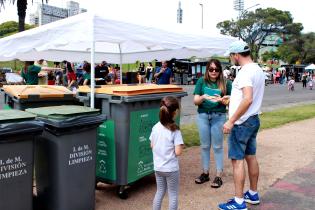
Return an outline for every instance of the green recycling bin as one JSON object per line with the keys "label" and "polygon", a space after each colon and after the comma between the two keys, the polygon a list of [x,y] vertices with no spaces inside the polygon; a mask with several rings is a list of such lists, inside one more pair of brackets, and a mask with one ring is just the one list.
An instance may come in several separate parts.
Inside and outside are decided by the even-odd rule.
{"label": "green recycling bin", "polygon": [[4,109],[13,109],[24,110],[28,108],[33,108],[50,106],[65,105],[78,105],[79,103],[75,96],[73,92],[62,86],[40,85],[6,85],[2,87],[3,97]]}
{"label": "green recycling bin", "polygon": [[35,136],[41,134],[43,129],[43,124],[34,120],[36,115],[17,110],[1,110],[0,113],[0,209],[7,210],[33,210],[33,149]]}
{"label": "green recycling bin", "polygon": [[[100,125],[97,142],[96,176],[97,181],[119,185],[118,195],[122,198],[127,198],[126,186],[154,172],[153,165],[153,158],[149,138],[152,128],[159,120],[160,100],[166,96],[173,96],[180,99],[188,94],[179,87],[174,85],[167,86],[151,85],[143,85],[139,86],[110,86],[112,87],[103,86],[96,90],[95,101],[96,107],[101,109],[101,112],[108,117],[107,121]],[[81,91],[79,88],[78,98],[87,106],[89,106],[90,98],[89,90],[85,89]],[[179,124],[179,116],[177,121]]]}
{"label": "green recycling bin", "polygon": [[36,139],[35,152],[35,167],[37,196],[35,201],[38,210],[94,210],[95,202],[95,177],[96,149],[97,127],[105,121],[106,117],[99,114],[99,110],[81,106],[63,105],[65,106],[57,106],[28,109],[26,111],[37,115],[37,119],[44,123],[44,130],[41,136]]}

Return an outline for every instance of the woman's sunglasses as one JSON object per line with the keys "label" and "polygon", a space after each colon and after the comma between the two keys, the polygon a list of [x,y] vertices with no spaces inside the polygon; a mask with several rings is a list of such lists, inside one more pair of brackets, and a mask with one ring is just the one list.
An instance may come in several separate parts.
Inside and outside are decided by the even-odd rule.
{"label": "woman's sunglasses", "polygon": [[210,68],[212,67],[208,68],[208,71],[211,72],[220,72],[220,69],[216,68]]}

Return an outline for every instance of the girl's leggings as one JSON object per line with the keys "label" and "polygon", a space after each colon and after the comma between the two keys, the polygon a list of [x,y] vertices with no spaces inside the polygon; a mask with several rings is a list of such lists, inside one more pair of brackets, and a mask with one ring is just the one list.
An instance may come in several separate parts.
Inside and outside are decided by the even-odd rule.
{"label": "girl's leggings", "polygon": [[155,173],[157,186],[157,190],[153,203],[153,210],[159,210],[161,209],[162,201],[167,189],[168,189],[169,205],[169,210],[177,210],[178,208],[178,203],[179,183],[179,171],[171,172],[162,172],[156,171]]}

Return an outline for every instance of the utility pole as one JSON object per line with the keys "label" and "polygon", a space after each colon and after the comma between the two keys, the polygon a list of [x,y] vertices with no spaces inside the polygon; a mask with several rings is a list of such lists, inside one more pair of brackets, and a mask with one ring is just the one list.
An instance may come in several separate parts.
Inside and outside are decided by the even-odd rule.
{"label": "utility pole", "polygon": [[181,23],[180,24],[182,23],[183,10],[181,8],[181,3],[179,0],[179,6],[177,10],[177,23]]}
{"label": "utility pole", "polygon": [[201,27],[203,30],[203,4],[201,3],[198,4],[201,6]]}

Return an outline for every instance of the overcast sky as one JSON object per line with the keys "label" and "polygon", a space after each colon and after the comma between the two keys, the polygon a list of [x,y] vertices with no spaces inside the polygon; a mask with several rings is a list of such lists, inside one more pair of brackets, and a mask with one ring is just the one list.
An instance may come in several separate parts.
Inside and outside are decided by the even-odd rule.
{"label": "overcast sky", "polygon": [[[88,9],[88,11],[92,11],[103,14],[112,19],[117,19],[142,24],[160,27],[176,24],[176,19],[178,4],[179,0],[74,0],[80,3],[80,7]],[[183,27],[188,28],[192,30],[201,28],[201,7],[200,3],[203,4],[204,14],[204,29],[216,33],[220,32],[216,28],[216,24],[221,21],[238,17],[237,16],[237,12],[233,10],[233,0],[181,0],[181,3],[183,11]],[[295,22],[301,22],[304,27],[304,32],[315,32],[314,15],[315,4],[313,0],[301,0],[297,1],[289,0],[245,0],[245,9],[257,4],[261,4],[257,7],[252,8],[248,10],[253,10],[259,7],[265,8],[272,7],[282,10],[290,11],[293,16]],[[16,9],[16,5],[6,4],[5,9],[2,8],[0,14],[0,23],[10,20],[18,20]],[[66,7],[66,0],[49,0],[50,5]],[[35,10],[36,0],[34,0],[34,4],[32,5],[31,0],[28,0],[29,4],[27,14]],[[28,24],[29,18],[27,15],[26,21]]]}

